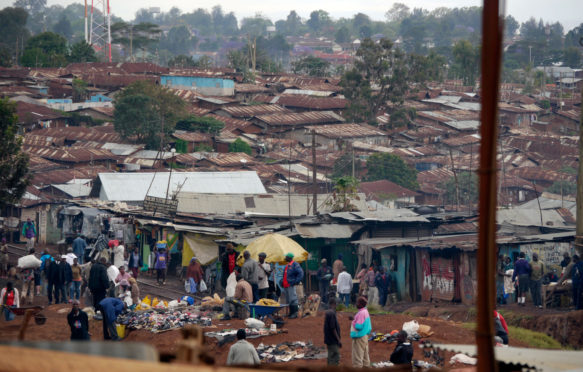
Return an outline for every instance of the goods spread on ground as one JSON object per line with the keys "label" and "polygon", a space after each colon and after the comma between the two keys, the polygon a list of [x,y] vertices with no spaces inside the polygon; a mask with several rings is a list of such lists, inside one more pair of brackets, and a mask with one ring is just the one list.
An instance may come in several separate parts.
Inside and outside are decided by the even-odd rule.
{"label": "goods spread on ground", "polygon": [[158,333],[174,329],[181,328],[189,324],[196,324],[205,327],[211,326],[211,319],[210,314],[197,310],[192,307],[183,307],[185,308],[165,309],[154,308],[147,310],[131,311],[118,317],[117,322],[124,325],[128,328],[133,329],[143,329],[148,330],[154,333]]}
{"label": "goods spread on ground", "polygon": [[268,363],[287,362],[296,359],[322,359],[327,357],[327,353],[325,347],[315,346],[310,342],[295,341],[297,342],[286,342],[275,345],[265,345],[262,343],[257,346],[257,352],[263,364],[264,363]]}

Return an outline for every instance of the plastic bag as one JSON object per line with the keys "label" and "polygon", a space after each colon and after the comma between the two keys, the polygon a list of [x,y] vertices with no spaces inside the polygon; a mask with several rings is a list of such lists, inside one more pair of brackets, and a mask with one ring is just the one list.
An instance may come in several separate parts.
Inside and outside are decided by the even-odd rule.
{"label": "plastic bag", "polygon": [[22,269],[29,269],[38,268],[41,266],[42,262],[41,260],[37,258],[33,255],[28,255],[18,258],[18,262],[17,266]]}
{"label": "plastic bag", "polygon": [[142,300],[142,304],[149,306],[153,305],[152,304],[151,300],[149,296],[150,295],[146,295],[146,297]]}
{"label": "plastic bag", "polygon": [[260,329],[265,327],[265,323],[264,322],[257,319],[251,318],[247,318],[245,321],[245,325],[249,328],[253,328]]}
{"label": "plastic bag", "polygon": [[204,280],[201,280],[199,287],[199,289],[202,293],[203,292],[207,290],[207,288],[206,284]]}
{"label": "plastic bag", "polygon": [[189,293],[193,294],[197,292],[197,287],[196,283],[193,278],[190,278],[189,281],[189,289],[188,293]]}
{"label": "plastic bag", "polygon": [[154,297],[154,299],[152,301],[151,306],[153,307],[157,307],[157,306],[160,301],[156,298],[158,297]]}
{"label": "plastic bag", "polygon": [[190,293],[190,288],[191,288],[189,280],[185,280],[184,284],[184,288],[186,293]]}
{"label": "plastic bag", "polygon": [[419,330],[419,325],[417,321],[413,320],[412,321],[406,322],[403,325],[402,330],[406,331],[408,335],[412,335],[417,334],[418,328]]}

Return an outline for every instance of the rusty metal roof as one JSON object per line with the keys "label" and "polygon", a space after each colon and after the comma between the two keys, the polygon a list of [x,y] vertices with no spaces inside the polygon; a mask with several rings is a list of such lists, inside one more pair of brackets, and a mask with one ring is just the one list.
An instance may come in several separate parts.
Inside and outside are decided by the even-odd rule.
{"label": "rusty metal roof", "polygon": [[367,137],[380,136],[387,137],[386,133],[372,126],[365,124],[348,123],[346,124],[324,125],[316,126],[310,126],[304,127],[308,130],[314,130],[316,134],[329,138],[346,138]]}
{"label": "rusty metal roof", "polygon": [[116,160],[119,158],[108,150],[69,147],[65,148],[39,147],[23,146],[23,150],[28,153],[50,160],[59,162],[78,163],[102,160]]}
{"label": "rusty metal roof", "polygon": [[189,142],[207,142],[211,141],[211,134],[207,133],[191,132],[177,130],[171,135],[175,138],[176,138]]}
{"label": "rusty metal roof", "polygon": [[262,115],[256,116],[257,119],[271,126],[289,126],[298,125],[321,124],[325,124],[340,123],[346,121],[343,117],[331,111],[312,111],[308,112],[295,113],[283,114]]}
{"label": "rusty metal roof", "polygon": [[254,158],[245,153],[240,152],[236,153],[207,153],[201,161],[205,160],[215,165],[225,167],[240,167],[255,163]]}
{"label": "rusty metal roof", "polygon": [[115,133],[111,127],[106,127],[98,129],[95,127],[90,128],[86,127],[66,127],[64,128],[50,128],[35,130],[30,133],[34,135],[55,137],[64,138],[69,141],[83,141],[89,142],[89,141],[105,143],[107,142],[122,143],[124,142],[119,134]]}
{"label": "rusty metal roof", "polygon": [[250,126],[255,126],[254,122],[239,119],[226,117],[213,114],[208,114],[204,116],[213,118],[222,122],[226,125],[223,129],[233,133],[240,132],[245,133],[247,128]]}
{"label": "rusty metal roof", "polygon": [[260,115],[273,114],[277,114],[290,113],[291,111],[278,105],[264,104],[258,105],[236,106],[222,107],[221,110],[236,118],[249,118]]}
{"label": "rusty metal roof", "polygon": [[295,94],[283,94],[285,95],[275,96],[261,95],[254,98],[255,101],[274,104],[278,104],[284,107],[297,108],[302,108],[314,110],[340,110],[345,108],[348,102],[347,99],[331,97],[319,97],[307,95]]}

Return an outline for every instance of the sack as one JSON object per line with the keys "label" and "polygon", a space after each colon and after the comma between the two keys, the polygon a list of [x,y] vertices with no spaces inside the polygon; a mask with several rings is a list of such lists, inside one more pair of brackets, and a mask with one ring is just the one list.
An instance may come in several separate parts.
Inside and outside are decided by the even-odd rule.
{"label": "sack", "polygon": [[402,330],[406,331],[408,335],[416,335],[419,329],[419,325],[417,321],[413,320],[411,321],[403,323]]}
{"label": "sack", "polygon": [[201,279],[200,285],[199,288],[200,291],[203,292],[207,290],[207,287],[205,281]]}
{"label": "sack", "polygon": [[41,260],[37,258],[33,255],[28,255],[18,258],[18,262],[17,266],[22,269],[33,269],[38,268],[41,266],[42,262]]}
{"label": "sack", "polygon": [[261,329],[265,327],[265,323],[264,322],[257,319],[251,318],[247,318],[244,323],[245,323],[246,327],[250,328]]}

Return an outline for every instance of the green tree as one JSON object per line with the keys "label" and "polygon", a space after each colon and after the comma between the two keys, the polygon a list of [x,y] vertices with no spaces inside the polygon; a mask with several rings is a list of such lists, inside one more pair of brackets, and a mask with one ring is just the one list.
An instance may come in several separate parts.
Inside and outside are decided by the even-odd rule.
{"label": "green tree", "polygon": [[83,40],[74,44],[71,48],[70,53],[68,57],[69,62],[76,63],[96,62],[97,58],[93,47]]}
{"label": "green tree", "polygon": [[148,149],[157,149],[161,148],[166,138],[174,129],[177,121],[185,115],[185,102],[167,89],[148,81],[138,81],[131,84],[118,94],[115,99],[114,122],[115,130],[125,138],[133,137],[140,143],[145,143]]}
{"label": "green tree", "polygon": [[330,64],[329,62],[317,57],[309,55],[301,58],[297,61],[292,63],[292,69],[294,73],[299,74],[306,74],[310,76],[318,76],[322,77],[330,75]]}
{"label": "green tree", "polygon": [[406,5],[402,3],[394,3],[392,7],[385,13],[385,17],[388,22],[400,22],[404,19],[408,17],[410,14],[410,8]]}
{"label": "green tree", "polygon": [[460,204],[472,204],[477,202],[478,198],[478,181],[476,173],[466,172],[461,172],[457,174],[457,186],[455,177],[451,177],[443,186],[445,190],[445,202],[448,204],[457,204],[458,196],[458,188],[459,190],[459,200]]}
{"label": "green tree", "polygon": [[72,84],[73,95],[72,96],[73,102],[78,102],[85,101],[88,97],[87,82],[86,82],[81,79],[74,78]]}
{"label": "green tree", "polygon": [[70,21],[68,19],[64,14],[61,14],[61,16],[58,22],[54,25],[52,30],[56,33],[61,35],[67,39],[67,40],[71,38],[73,34],[73,32]]}
{"label": "green tree", "polygon": [[214,135],[219,134],[224,127],[224,122],[211,117],[198,116],[194,115],[187,116],[188,117],[178,121],[176,124],[176,129],[180,130],[193,131],[204,133],[210,133]]}
{"label": "green tree", "polygon": [[192,37],[190,32],[187,26],[183,25],[179,25],[171,28],[168,32],[167,36],[161,38],[160,43],[160,48],[169,50],[172,53],[177,55],[187,53],[194,49],[195,44]]}
{"label": "green tree", "polygon": [[328,12],[321,10],[315,10],[310,13],[310,18],[306,21],[307,25],[311,31],[315,34],[320,34],[324,30],[328,29],[331,25],[332,21]]}
{"label": "green tree", "polygon": [[350,31],[346,26],[341,26],[335,34],[335,41],[338,43],[346,43],[350,42],[351,38]]}
{"label": "green tree", "polygon": [[22,8],[16,8],[8,7],[0,10],[0,35],[2,35],[0,43],[9,53],[15,55],[16,49],[15,51],[16,45],[22,45],[30,36],[30,32],[26,27],[28,17],[28,13]]}
{"label": "green tree", "polygon": [[28,67],[63,67],[66,63],[66,58],[68,53],[67,48],[67,41],[63,36],[50,32],[44,32],[28,39],[21,60],[22,65]]}
{"label": "green tree", "polygon": [[401,107],[391,113],[389,123],[389,129],[393,129],[401,127],[408,126],[413,123],[413,122],[416,117],[416,112],[415,108],[411,107]]}
{"label": "green tree", "polygon": [[546,191],[552,193],[560,195],[576,195],[577,193],[577,187],[576,183],[568,181],[562,180],[557,180],[549,187],[548,187]]}
{"label": "green tree", "polygon": [[504,22],[505,32],[504,30],[505,37],[511,38],[515,35],[517,30],[519,29],[520,25],[516,19],[513,16],[509,15],[505,18]]}
{"label": "green tree", "polygon": [[331,199],[326,202],[332,209],[333,212],[350,211],[357,211],[358,209],[352,202],[352,200],[360,200],[357,193],[359,181],[355,178],[350,176],[344,176],[339,178],[335,179],[335,184]]}
{"label": "green tree", "polygon": [[418,189],[417,174],[416,170],[408,166],[401,158],[396,155],[385,153],[375,153],[368,158],[367,163],[367,181],[373,181],[386,179],[408,189],[413,190]]}
{"label": "green tree", "polygon": [[332,174],[333,179],[339,178],[345,176],[352,176],[353,161],[354,163],[354,173],[356,177],[363,172],[363,166],[361,160],[353,155],[352,151],[346,152],[334,162]]}
{"label": "green tree", "polygon": [[17,203],[24,193],[30,181],[28,166],[28,155],[21,151],[21,144],[22,140],[17,136],[17,121],[15,104],[6,99],[0,99],[0,133],[2,145],[0,148],[0,204],[4,205]]}
{"label": "green tree", "polygon": [[454,59],[456,71],[459,73],[463,80],[465,85],[474,85],[479,71],[479,62],[480,54],[478,48],[476,48],[467,40],[459,40],[454,46],[452,51]]}
{"label": "green tree", "polygon": [[11,67],[13,59],[12,52],[10,49],[3,45],[0,45],[0,67]]}
{"label": "green tree", "polygon": [[192,56],[188,56],[183,54],[181,54],[174,57],[169,61],[168,62],[168,66],[171,67],[176,67],[183,68],[194,67],[196,66],[196,62],[194,60]]}
{"label": "green tree", "polygon": [[142,56],[145,57],[146,50],[152,45],[156,43],[160,40],[161,32],[159,26],[153,23],[143,22],[135,25],[122,21],[112,24],[110,28],[111,30],[112,42],[120,44],[126,49],[126,53],[130,55],[130,61],[134,62],[134,50],[138,49],[142,50]]}
{"label": "green tree", "polygon": [[581,67],[582,65],[582,54],[581,49],[580,47],[576,47],[570,46],[571,47],[567,47],[564,51],[563,60],[564,65],[576,69]]}
{"label": "green tree", "polygon": [[251,155],[252,153],[252,149],[250,145],[244,141],[239,138],[237,138],[233,143],[229,144],[228,148],[229,152],[234,152],[232,153],[240,152],[247,153],[245,154]]}
{"label": "green tree", "polygon": [[[393,43],[387,39],[381,39],[377,44],[368,38],[364,39],[356,53],[357,58],[354,63],[354,68],[343,76],[340,84],[343,89],[343,93],[350,103],[345,113],[346,118],[356,122],[373,121],[380,109],[385,106],[388,99],[398,106],[403,103],[407,88],[408,72],[405,59],[405,55],[400,49],[393,49]],[[372,86],[376,87],[375,95],[372,94]]]}

